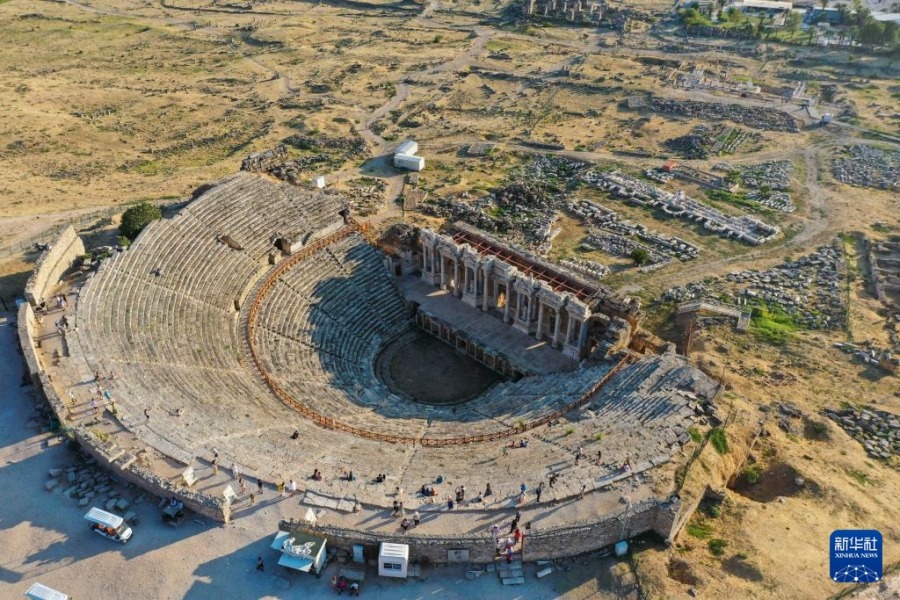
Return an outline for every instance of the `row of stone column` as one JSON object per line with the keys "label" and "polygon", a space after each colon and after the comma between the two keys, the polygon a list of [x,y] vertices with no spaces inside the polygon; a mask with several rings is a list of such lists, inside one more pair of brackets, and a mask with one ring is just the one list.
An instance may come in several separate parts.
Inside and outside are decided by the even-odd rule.
{"label": "row of stone column", "polygon": [[566,355],[576,360],[586,356],[588,349],[588,324],[591,314],[588,306],[570,294],[556,292],[546,283],[523,273],[513,266],[496,257],[479,254],[466,244],[458,244],[451,238],[423,229],[419,238],[422,245],[422,280],[448,291],[468,305],[485,311],[496,310],[501,311],[504,322],[511,325],[517,330],[541,340],[548,340],[553,347],[561,349]]}

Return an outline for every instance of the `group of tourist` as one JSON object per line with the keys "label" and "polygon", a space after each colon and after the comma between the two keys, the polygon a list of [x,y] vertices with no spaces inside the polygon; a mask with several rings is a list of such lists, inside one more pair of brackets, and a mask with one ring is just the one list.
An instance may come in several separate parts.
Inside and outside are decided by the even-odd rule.
{"label": "group of tourist", "polygon": [[338,577],[334,575],[331,579],[331,588],[340,595],[346,590],[349,590],[351,596],[359,596],[360,588],[359,583],[355,581],[350,582],[343,576]]}

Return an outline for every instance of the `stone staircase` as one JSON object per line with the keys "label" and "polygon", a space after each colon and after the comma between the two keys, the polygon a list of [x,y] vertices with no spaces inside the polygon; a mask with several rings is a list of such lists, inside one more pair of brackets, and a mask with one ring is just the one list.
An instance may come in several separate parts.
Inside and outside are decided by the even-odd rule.
{"label": "stone staircase", "polygon": [[521,552],[514,552],[512,555],[512,562],[506,563],[506,557],[502,556],[496,559],[495,564],[497,572],[503,585],[519,585],[525,583],[524,570],[522,559]]}

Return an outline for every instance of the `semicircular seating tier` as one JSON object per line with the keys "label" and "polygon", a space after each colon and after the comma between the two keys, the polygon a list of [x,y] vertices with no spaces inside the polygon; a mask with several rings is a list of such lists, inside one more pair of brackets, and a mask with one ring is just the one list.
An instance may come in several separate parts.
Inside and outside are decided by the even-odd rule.
{"label": "semicircular seating tier", "polygon": [[[335,240],[283,271],[261,296],[251,342],[270,377],[296,401],[317,414],[375,434],[414,438],[454,438],[515,429],[518,423],[537,420],[583,397],[613,366],[606,364],[497,384],[463,406],[424,406],[396,396],[375,376],[375,359],[385,344],[411,329],[410,315],[378,251],[355,232],[343,231],[340,196],[276,183],[255,175],[241,174],[216,183],[176,215],[150,224],[129,249],[107,261],[82,289],[77,304],[78,333],[73,338],[91,371],[114,371],[118,377],[110,385],[123,425],[135,433],[140,448],[148,446],[185,464],[218,450],[223,465],[235,461],[252,473],[271,479],[302,478],[314,469],[355,469],[364,479],[358,482],[327,481],[316,485],[323,493],[353,493],[369,503],[389,502],[380,487],[372,487],[365,478],[386,471],[392,479],[381,487],[401,484],[411,488],[433,480],[440,465],[457,465],[443,472],[472,482],[519,486],[524,454],[538,472],[566,462],[576,445],[602,438],[612,461],[618,459],[615,444],[628,443],[628,459],[657,462],[668,457],[690,423],[693,412],[673,390],[711,387],[708,381],[679,381],[683,360],[676,357],[649,358],[624,370],[569,418],[585,424],[574,437],[541,428],[525,434],[533,443],[520,455],[507,457],[501,441],[436,448],[393,445],[321,427],[280,401],[261,378],[245,343],[240,305],[249,302],[273,268],[268,259],[275,236],[312,241],[342,230]],[[608,474],[603,468],[582,464],[576,492],[584,481],[590,490]],[[142,413],[150,406],[150,420]]]}

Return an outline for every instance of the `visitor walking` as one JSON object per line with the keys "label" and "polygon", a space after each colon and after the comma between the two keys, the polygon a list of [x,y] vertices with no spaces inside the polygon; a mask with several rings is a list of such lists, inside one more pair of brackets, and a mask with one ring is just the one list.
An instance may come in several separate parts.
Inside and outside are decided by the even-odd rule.
{"label": "visitor walking", "polygon": [[415,527],[418,527],[420,523],[420,513],[416,510],[413,515],[413,522]]}
{"label": "visitor walking", "polygon": [[492,538],[495,543],[498,541],[500,529],[499,525],[495,524],[491,526],[491,532]]}
{"label": "visitor walking", "polygon": [[144,415],[147,421],[149,422],[150,418],[150,408],[148,407],[144,409]]}
{"label": "visitor walking", "polygon": [[263,495],[264,490],[263,483],[259,477],[257,480],[258,492],[260,496]]}
{"label": "visitor walking", "polygon": [[296,495],[297,489],[297,484],[295,480],[291,479],[289,482],[289,490],[292,497]]}
{"label": "visitor walking", "polygon": [[254,493],[250,493],[249,498],[249,502],[250,506],[253,506],[255,503],[255,495]]}
{"label": "visitor walking", "polygon": [[263,557],[258,557],[257,561],[256,570],[259,571],[264,571],[264,562],[262,558]]}
{"label": "visitor walking", "polygon": [[238,466],[234,463],[233,463],[231,468],[232,474],[234,479],[239,480],[240,480],[240,470]]}
{"label": "visitor walking", "polygon": [[282,481],[277,484],[277,491],[280,496],[280,497],[284,498],[286,496],[285,491],[285,482]]}
{"label": "visitor walking", "polygon": [[405,517],[401,522],[401,527],[402,529],[404,534],[406,534],[409,528],[410,524],[409,520]]}
{"label": "visitor walking", "polygon": [[241,495],[245,494],[246,492],[246,485],[241,476],[238,476],[238,482],[240,487],[240,491]]}

